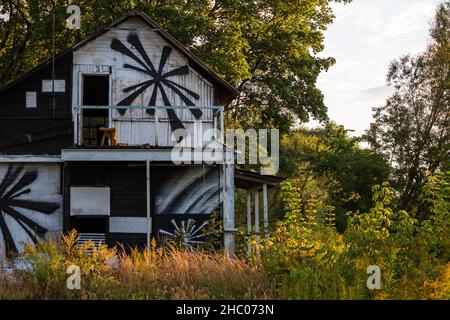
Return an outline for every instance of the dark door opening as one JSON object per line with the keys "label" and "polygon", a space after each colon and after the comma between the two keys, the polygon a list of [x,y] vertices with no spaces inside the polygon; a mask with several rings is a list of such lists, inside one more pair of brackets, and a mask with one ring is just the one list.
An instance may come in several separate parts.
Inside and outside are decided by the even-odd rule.
{"label": "dark door opening", "polygon": [[[109,106],[109,75],[83,75],[83,89],[82,102],[83,106]],[[83,130],[82,134],[83,138],[83,145],[90,146],[100,146],[103,134],[99,129],[99,128],[108,126],[109,109],[83,109]]]}
{"label": "dark door opening", "polygon": [[78,233],[94,233],[105,234],[107,231],[107,217],[94,217],[96,216],[88,217],[77,217],[71,217],[71,228],[77,230]]}

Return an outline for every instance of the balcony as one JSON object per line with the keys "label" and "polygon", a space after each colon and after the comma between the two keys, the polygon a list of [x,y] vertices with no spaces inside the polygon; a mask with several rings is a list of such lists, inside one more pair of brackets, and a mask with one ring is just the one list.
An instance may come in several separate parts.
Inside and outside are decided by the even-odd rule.
{"label": "balcony", "polygon": [[[207,145],[213,141],[223,141],[223,118],[224,106],[218,106],[109,106],[83,106],[75,107],[76,116],[74,117],[75,135],[75,144],[79,146],[95,148],[148,146],[149,147],[170,147],[176,145],[197,148]],[[105,131],[116,135],[117,141],[113,143],[111,137],[105,137]]]}

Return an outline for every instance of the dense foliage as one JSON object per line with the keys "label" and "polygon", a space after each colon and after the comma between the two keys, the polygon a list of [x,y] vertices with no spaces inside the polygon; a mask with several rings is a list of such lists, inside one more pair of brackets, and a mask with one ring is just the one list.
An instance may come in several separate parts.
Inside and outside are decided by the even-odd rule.
{"label": "dense foliage", "polygon": [[[394,193],[388,183],[373,187],[373,198],[374,206],[366,212],[351,212],[346,230],[343,234],[338,233],[330,221],[330,212],[318,210],[317,203],[311,201],[304,203],[299,196],[301,188],[293,182],[285,182],[282,189],[286,212],[286,218],[278,223],[272,235],[261,245],[262,261],[270,277],[275,278],[280,298],[289,299],[449,299],[450,282],[448,276],[450,265],[450,229],[448,203],[449,172],[429,181],[426,186],[431,190],[427,197],[433,217],[420,223],[406,211],[393,209]],[[381,290],[369,290],[365,284],[368,278],[367,267],[377,265],[381,271]]]}
{"label": "dense foliage", "polygon": [[337,226],[340,231],[345,229],[347,219],[345,214],[349,211],[362,210],[368,210],[372,204],[372,187],[389,179],[390,168],[384,159],[375,152],[360,147],[360,139],[350,137],[343,127],[331,123],[320,129],[308,130],[304,129],[298,130],[289,135],[284,136],[281,142],[281,152],[280,167],[282,176],[289,179],[296,179],[301,186],[301,192],[300,197],[305,200],[313,198],[324,204],[332,205],[335,210]]}
{"label": "dense foliage", "polygon": [[419,200],[428,174],[433,174],[450,165],[450,48],[449,44],[450,34],[450,2],[445,1],[438,9],[430,34],[430,43],[426,51],[416,56],[405,56],[393,62],[389,68],[388,77],[388,84],[394,87],[395,91],[384,106],[375,109],[374,115],[376,122],[369,135],[369,139],[374,149],[385,157],[394,169],[394,179],[397,187],[401,194],[399,205],[404,209],[409,210],[420,219],[425,218],[428,213],[424,210],[424,203]]}

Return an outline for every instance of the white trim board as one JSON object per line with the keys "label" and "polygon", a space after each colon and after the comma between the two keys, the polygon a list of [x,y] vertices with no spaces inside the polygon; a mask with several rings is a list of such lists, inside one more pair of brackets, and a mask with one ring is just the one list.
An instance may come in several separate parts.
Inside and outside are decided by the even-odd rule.
{"label": "white trim board", "polygon": [[[89,161],[96,162],[132,161],[165,161],[169,162],[172,161],[172,149],[162,150],[151,150],[139,149],[135,150],[125,149],[63,149],[61,157],[62,161]],[[201,159],[204,161],[213,161],[218,164],[223,163],[223,158],[217,155],[214,157],[210,156],[208,152],[204,153],[201,151],[192,151],[184,153],[185,159],[192,159],[192,164],[194,159]],[[229,150],[228,153],[232,153]]]}
{"label": "white trim board", "polygon": [[28,155],[0,155],[0,163],[61,163],[62,161],[60,156],[48,156]]}

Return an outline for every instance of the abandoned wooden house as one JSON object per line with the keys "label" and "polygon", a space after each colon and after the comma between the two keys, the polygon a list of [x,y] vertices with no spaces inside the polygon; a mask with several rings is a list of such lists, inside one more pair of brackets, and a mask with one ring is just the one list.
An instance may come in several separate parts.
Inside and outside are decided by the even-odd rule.
{"label": "abandoned wooden house", "polygon": [[119,242],[131,246],[146,246],[152,237],[174,236],[184,228],[186,242],[195,243],[202,240],[202,229],[215,211],[223,221],[223,246],[232,253],[234,249],[234,187],[246,188],[255,198],[255,206],[249,204],[249,223],[253,211],[257,218],[254,223],[259,227],[259,193],[265,191],[263,216],[267,219],[267,188],[280,182],[277,178],[235,169],[233,164],[218,161],[211,165],[205,158],[199,163],[187,165],[175,165],[171,159],[171,149],[182,140],[174,136],[175,130],[184,128],[190,133],[200,129],[195,144],[202,145],[220,141],[221,137],[204,135],[205,130],[216,128],[222,130],[224,109],[238,94],[237,90],[213,72],[171,36],[143,13],[134,11],[57,55],[0,89],[0,256],[10,251],[21,251],[24,244],[55,236],[72,229],[77,229],[81,241],[89,239],[113,245]]}

